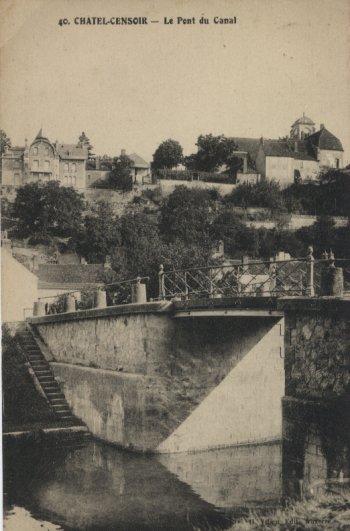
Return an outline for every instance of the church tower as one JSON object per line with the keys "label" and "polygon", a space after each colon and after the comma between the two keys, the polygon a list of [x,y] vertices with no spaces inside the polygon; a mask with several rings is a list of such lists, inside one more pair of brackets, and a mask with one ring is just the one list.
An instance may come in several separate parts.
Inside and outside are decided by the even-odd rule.
{"label": "church tower", "polygon": [[315,123],[303,113],[303,116],[298,119],[292,124],[290,134],[290,138],[296,140],[301,140],[315,132]]}

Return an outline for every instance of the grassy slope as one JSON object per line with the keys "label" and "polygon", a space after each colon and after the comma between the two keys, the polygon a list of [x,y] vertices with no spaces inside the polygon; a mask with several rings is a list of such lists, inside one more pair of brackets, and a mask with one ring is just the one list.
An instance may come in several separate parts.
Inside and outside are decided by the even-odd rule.
{"label": "grassy slope", "polygon": [[321,494],[308,500],[299,501],[289,504],[285,507],[277,510],[268,515],[260,516],[256,513],[252,512],[249,517],[237,521],[230,529],[230,531],[275,530],[281,531],[318,530],[346,530],[350,529],[350,489],[342,490],[338,488],[337,491]]}

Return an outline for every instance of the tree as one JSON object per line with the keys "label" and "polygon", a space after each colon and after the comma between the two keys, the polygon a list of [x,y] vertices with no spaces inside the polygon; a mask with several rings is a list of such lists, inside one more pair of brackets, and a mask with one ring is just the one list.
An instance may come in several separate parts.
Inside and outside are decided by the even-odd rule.
{"label": "tree", "polygon": [[215,136],[210,134],[206,135],[200,135],[197,140],[197,153],[189,156],[185,160],[186,168],[201,171],[212,172],[218,169],[223,164],[228,163],[233,153],[238,148],[233,138],[228,138],[223,135]]}
{"label": "tree", "polygon": [[224,244],[225,252],[232,257],[240,257],[244,254],[255,255],[257,251],[256,246],[256,238],[254,238],[254,231],[245,226],[237,216],[231,210],[223,210],[215,219],[211,227],[211,232],[213,240],[223,240]]}
{"label": "tree", "polygon": [[111,255],[115,247],[120,244],[120,234],[117,220],[110,205],[105,202],[99,202],[95,208],[93,213],[84,217],[83,228],[77,244],[77,249],[79,253],[85,257],[88,262],[95,263],[105,262],[107,256]]}
{"label": "tree", "polygon": [[262,207],[280,211],[284,209],[284,203],[282,194],[279,183],[273,181],[263,180],[255,184],[247,183],[243,183],[237,186],[230,195],[226,198],[227,202],[233,203],[235,205],[243,207]]}
{"label": "tree", "polygon": [[183,150],[181,146],[177,140],[168,139],[160,144],[153,155],[152,169],[156,169],[171,168],[181,163],[183,159]]}
{"label": "tree", "polygon": [[321,184],[320,189],[320,202],[322,206],[321,212],[325,214],[342,215],[350,218],[350,179],[348,174],[340,170],[330,170],[322,175],[321,173],[320,180]]}
{"label": "tree", "polygon": [[184,186],[178,186],[164,202],[161,208],[160,225],[160,231],[163,236],[165,241],[172,242],[179,240],[188,245],[195,244],[208,246],[210,243],[209,229],[214,207],[214,202],[212,201],[208,192],[204,190],[190,190]]}
{"label": "tree", "polygon": [[0,129],[0,157],[3,155],[6,149],[6,148],[11,147],[11,141],[9,137],[8,138],[4,130]]}
{"label": "tree", "polygon": [[127,192],[132,190],[133,186],[133,181],[131,173],[132,163],[131,159],[124,155],[122,155],[113,159],[112,169],[110,173],[109,172],[108,182],[111,188],[114,189],[120,190],[123,192]]}
{"label": "tree", "polygon": [[17,190],[17,195],[14,203],[13,212],[14,217],[18,220],[18,232],[21,237],[33,236],[48,237],[56,236],[69,237],[74,237],[81,228],[82,218],[82,214],[84,207],[83,196],[70,187],[61,187],[58,181],[52,181],[45,184],[37,183],[33,183],[27,184]]}
{"label": "tree", "polygon": [[314,254],[320,257],[324,251],[334,250],[336,239],[336,234],[337,232],[334,220],[327,216],[320,216],[314,224],[308,227],[303,227],[295,232],[298,239],[303,242],[305,247],[311,244],[314,248]]}
{"label": "tree", "polygon": [[86,135],[84,131],[83,131],[79,137],[79,142],[83,147],[87,148],[88,152],[89,159],[91,159],[93,155],[92,150],[93,150],[93,146],[91,144],[89,139]]}

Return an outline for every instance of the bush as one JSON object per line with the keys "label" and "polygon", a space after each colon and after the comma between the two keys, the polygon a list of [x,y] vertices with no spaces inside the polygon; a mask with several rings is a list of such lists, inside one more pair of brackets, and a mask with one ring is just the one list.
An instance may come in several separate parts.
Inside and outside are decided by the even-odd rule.
{"label": "bush", "polygon": [[283,197],[279,183],[272,181],[263,180],[255,184],[249,183],[243,183],[237,186],[237,187],[230,195],[226,196],[225,201],[241,207],[262,207],[280,211],[285,209]]}

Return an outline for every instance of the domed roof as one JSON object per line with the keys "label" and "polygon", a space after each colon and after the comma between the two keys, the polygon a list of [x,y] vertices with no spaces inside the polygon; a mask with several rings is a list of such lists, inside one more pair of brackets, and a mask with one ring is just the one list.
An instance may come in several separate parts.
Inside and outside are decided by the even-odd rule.
{"label": "domed roof", "polygon": [[315,123],[308,117],[303,113],[303,116],[296,120],[293,124],[293,126],[298,124],[309,125],[315,125]]}

